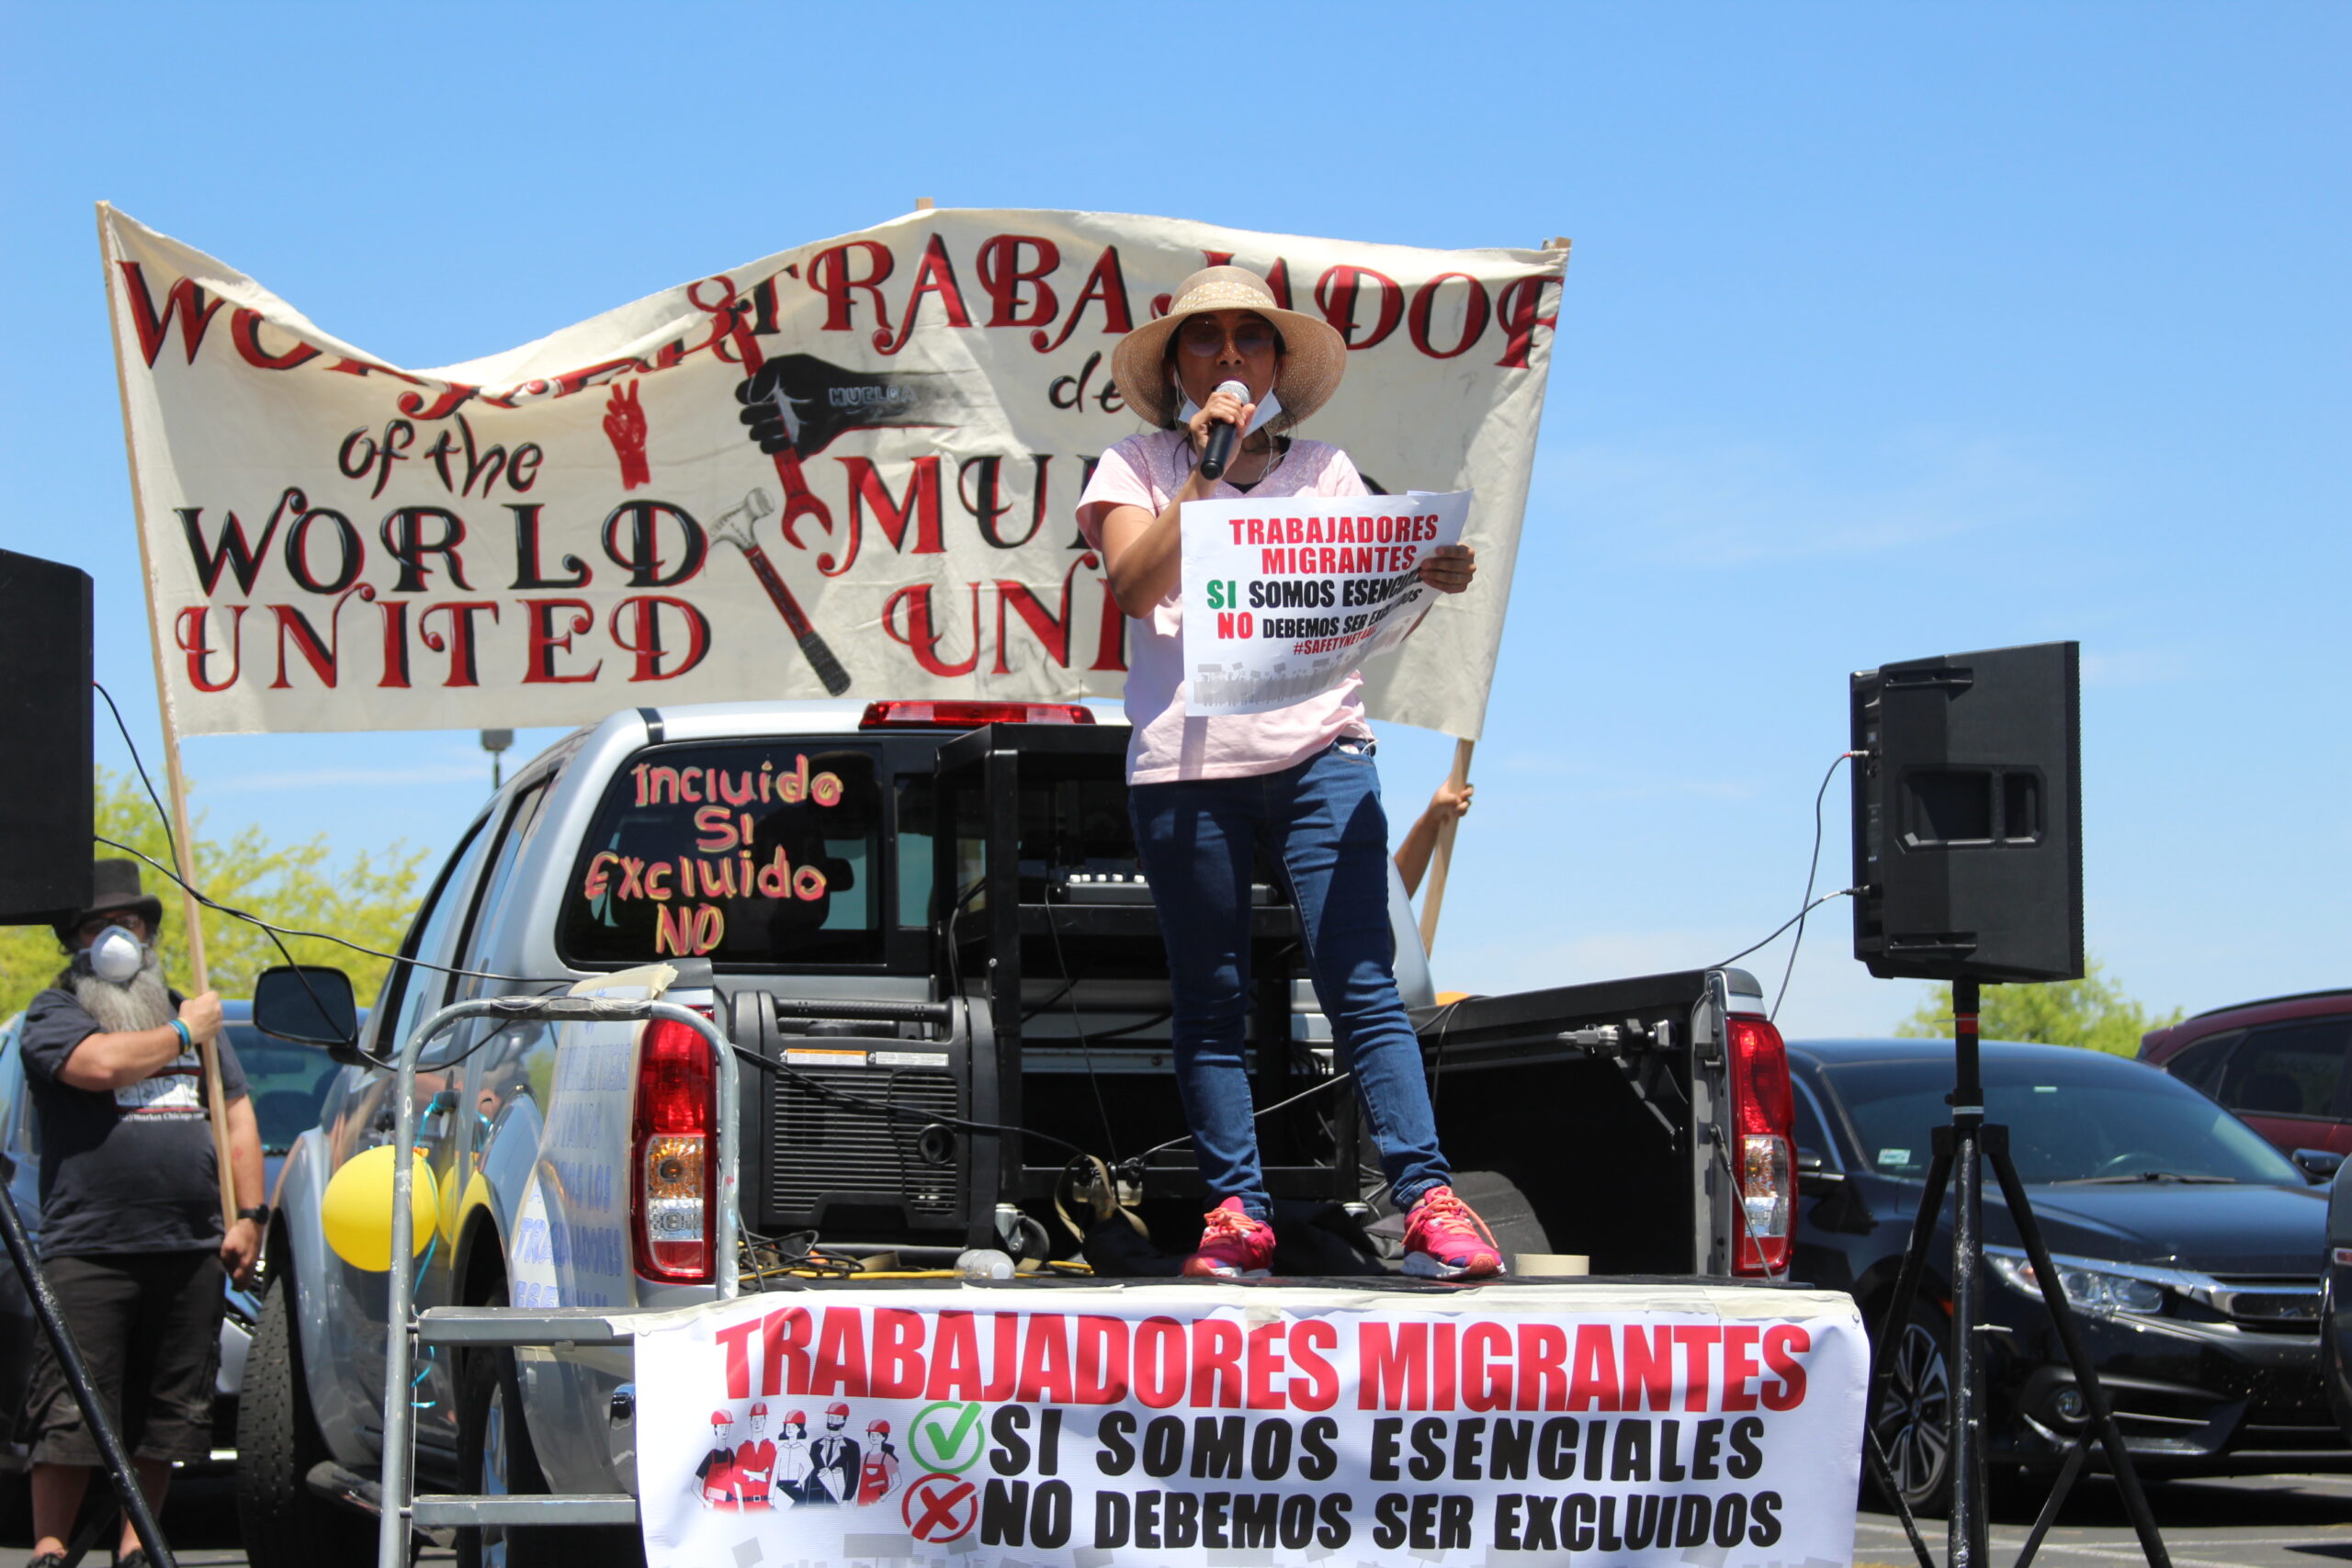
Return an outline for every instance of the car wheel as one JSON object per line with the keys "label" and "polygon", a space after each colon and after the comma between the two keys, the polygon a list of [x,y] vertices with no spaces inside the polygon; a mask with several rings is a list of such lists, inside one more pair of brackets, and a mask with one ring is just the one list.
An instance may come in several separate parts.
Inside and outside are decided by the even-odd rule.
{"label": "car wheel", "polygon": [[1895,1342],[1883,1352],[1886,1369],[1886,1392],[1872,1415],[1871,1426],[1903,1502],[1916,1514],[1943,1514],[1949,1507],[1951,1488],[1951,1417],[1953,1391],[1948,1321],[1935,1309],[1915,1302]]}
{"label": "car wheel", "polygon": [[306,1480],[312,1467],[331,1457],[310,1408],[289,1275],[281,1269],[270,1281],[246,1362],[235,1427],[238,1454],[235,1499],[240,1528],[253,1568],[314,1568],[321,1564],[372,1562],[379,1534],[374,1519],[316,1495]]}
{"label": "car wheel", "polygon": [[[512,1349],[481,1348],[460,1351],[456,1383],[459,1472],[476,1494],[492,1496],[544,1495],[548,1491],[523,1413],[521,1386]],[[581,1527],[538,1528],[484,1526],[458,1531],[458,1568],[640,1568],[644,1561],[637,1530]],[[506,1297],[502,1284],[486,1304],[503,1305]]]}

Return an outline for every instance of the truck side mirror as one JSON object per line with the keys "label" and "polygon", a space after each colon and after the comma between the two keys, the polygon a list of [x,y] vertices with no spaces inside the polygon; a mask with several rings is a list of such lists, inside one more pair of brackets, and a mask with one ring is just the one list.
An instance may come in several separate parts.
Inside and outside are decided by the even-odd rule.
{"label": "truck side mirror", "polygon": [[341,970],[324,965],[278,965],[263,970],[255,981],[252,1004],[252,1024],[263,1033],[297,1043],[326,1047],[338,1060],[357,1058],[357,1025],[356,1003],[349,977]]}
{"label": "truck side mirror", "polygon": [[1843,1171],[1830,1168],[1822,1156],[1810,1150],[1799,1149],[1796,1163],[1800,1190],[1810,1189],[1816,1191],[1823,1191],[1844,1185],[1847,1179]]}
{"label": "truck side mirror", "polygon": [[2318,1148],[2297,1148],[2290,1157],[2312,1184],[2321,1184],[2329,1181],[2345,1163],[2346,1157],[2340,1153]]}

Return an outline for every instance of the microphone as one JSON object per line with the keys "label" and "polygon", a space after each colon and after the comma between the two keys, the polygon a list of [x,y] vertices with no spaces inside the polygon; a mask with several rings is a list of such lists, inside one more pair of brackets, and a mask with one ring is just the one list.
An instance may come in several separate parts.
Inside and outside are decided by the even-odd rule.
{"label": "microphone", "polygon": [[[1201,475],[1213,481],[1220,479],[1229,462],[1239,430],[1235,423],[1219,421],[1210,432],[1200,465]],[[1229,392],[1245,404],[1250,400],[1249,388],[1238,379],[1228,379],[1220,383],[1214,392]]]}

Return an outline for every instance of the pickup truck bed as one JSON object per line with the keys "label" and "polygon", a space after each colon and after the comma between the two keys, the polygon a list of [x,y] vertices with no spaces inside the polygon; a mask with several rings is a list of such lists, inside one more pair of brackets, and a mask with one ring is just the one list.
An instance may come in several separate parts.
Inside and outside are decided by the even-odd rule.
{"label": "pickup truck bed", "polygon": [[[368,1025],[379,1060],[442,1006],[487,996],[651,983],[715,1021],[742,1069],[733,1104],[722,1103],[694,1033],[678,1026],[470,1021],[426,1053],[408,1110],[435,1186],[437,1220],[413,1281],[420,1307],[550,1306],[621,1313],[691,1309],[809,1250],[936,1267],[972,1248],[1093,1264],[1101,1276],[1158,1277],[1196,1237],[1203,1198],[1173,1090],[1163,949],[1125,826],[1123,728],[1072,720],[956,726],[842,702],[627,712],[567,739],[518,773],[450,855]],[[1512,1255],[1582,1255],[1596,1276],[1783,1280],[1793,1187],[1784,1058],[1750,975],[1707,969],[1437,1005],[1402,886],[1391,886],[1398,977],[1425,1045],[1441,1132],[1463,1190]],[[288,1568],[337,1540],[301,1479],[321,1463],[365,1478],[381,1463],[386,1280],[350,1269],[324,1247],[318,1208],[338,1168],[395,1132],[392,1077],[355,1055],[287,1165],[265,1309],[288,1325],[257,1340],[291,1365],[262,1383],[292,1392],[245,1414],[273,1427],[280,1473],[248,1481],[256,1568]],[[1352,1289],[1418,1295],[1379,1261],[1382,1206],[1341,1061],[1297,960],[1297,913],[1271,884],[1258,898],[1250,1050],[1270,1185],[1289,1215],[1278,1228],[1320,1246],[1276,1261],[1297,1275],[1346,1275]],[[627,1357],[578,1342],[520,1353],[431,1347],[415,1372],[416,1469],[429,1485],[625,1493],[634,1484],[605,1430]],[[1077,1155],[1099,1157],[1143,1224],[1062,1225]],[[738,1143],[742,1257],[714,1257],[718,1122]],[[503,1420],[519,1420],[526,1449],[488,1440]],[[860,1292],[862,1284],[803,1277],[804,1292]],[[1026,1274],[1011,1291],[1074,1288]]]}

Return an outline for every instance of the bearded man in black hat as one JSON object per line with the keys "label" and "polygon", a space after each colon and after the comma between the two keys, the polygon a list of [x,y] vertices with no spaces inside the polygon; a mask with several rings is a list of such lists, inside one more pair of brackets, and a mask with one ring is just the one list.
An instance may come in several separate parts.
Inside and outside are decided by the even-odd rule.
{"label": "bearded man in black hat", "polygon": [[[243,1070],[222,1030],[222,1006],[213,992],[184,999],[167,987],[154,943],[163,913],[160,900],[142,892],[135,862],[96,861],[92,907],[54,928],[72,962],[29,1005],[18,1038],[40,1134],[40,1258],[100,1397],[114,1415],[151,1505],[160,1511],[173,1462],[209,1460],[224,1272],[243,1282],[261,1247],[263,1155]],[[100,1456],[44,1336],[39,1338],[22,1432],[31,1444],[35,1544],[29,1568],[61,1568],[71,1523]],[[239,1220],[224,1234],[198,1044],[216,1041]],[[149,1562],[126,1520],[115,1562],[143,1568]]]}

